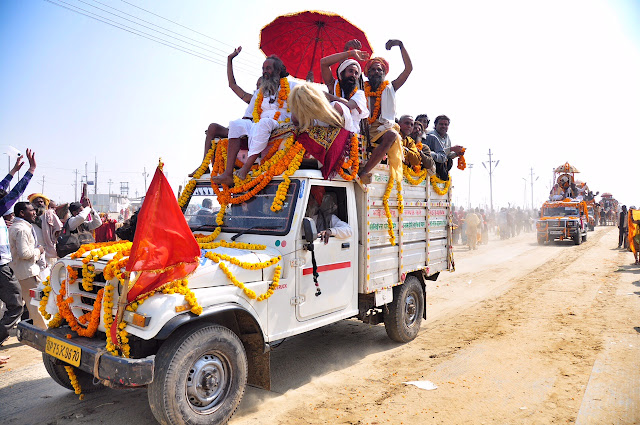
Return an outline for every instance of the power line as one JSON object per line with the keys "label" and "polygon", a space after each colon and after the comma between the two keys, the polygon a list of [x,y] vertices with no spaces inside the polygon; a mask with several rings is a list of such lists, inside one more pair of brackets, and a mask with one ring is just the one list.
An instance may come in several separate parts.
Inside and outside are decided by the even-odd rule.
{"label": "power line", "polygon": [[[95,13],[87,11],[83,9],[60,0],[56,0],[75,8],[76,10],[50,0],[43,0],[60,7],[101,22],[106,24],[147,39],[183,52],[219,65],[226,67],[226,64],[221,63],[216,60],[201,53],[192,50],[185,47],[174,44],[168,41],[144,32],[140,30],[132,28],[104,17]],[[83,13],[77,10],[76,9],[82,10],[90,14]],[[90,15],[96,15],[97,17]]]}
{"label": "power line", "polygon": [[[205,37],[213,40],[229,47],[233,48],[237,47],[216,39],[205,34],[180,24],[176,22],[159,15],[155,13],[138,6],[125,0],[121,0],[121,1],[141,10],[165,20],[179,26],[196,33]],[[252,57],[257,58],[259,57],[251,54],[247,54]]]}
{"label": "power line", "polygon": [[[178,38],[171,35],[139,23],[132,20],[109,11],[93,5],[82,0],[75,0],[77,1],[104,12],[149,30],[162,34],[162,35],[205,51],[223,57],[218,60],[225,60],[226,56],[219,53]],[[156,25],[138,18],[132,15],[126,14],[147,23],[163,29],[163,30],[171,32],[180,36],[207,46],[205,43],[198,42],[198,41],[181,35],[165,28]],[[77,6],[73,5],[75,7],[79,9],[99,16],[112,22],[116,22],[121,25],[125,25],[123,23],[111,20],[110,19],[96,13],[88,11]],[[68,4],[61,0],[57,0],[63,3]],[[96,3],[103,4],[99,2],[94,0]],[[142,31],[136,28],[135,28],[136,31]],[[127,13],[117,10],[120,12],[125,14]]]}
{"label": "power line", "polygon": [[[97,3],[138,20],[162,29],[171,33],[175,34],[179,36],[206,46],[216,50],[223,53],[210,52],[223,56],[226,60],[227,55],[228,55],[227,51],[221,49],[193,38],[188,37],[180,33],[171,30],[165,27],[158,25],[126,12],[101,2],[97,0],[90,0]],[[236,60],[243,62],[247,65],[254,67],[259,65],[254,62],[250,62],[243,58],[237,58]],[[76,0],[86,4],[97,9],[101,10],[119,17],[125,19],[125,18],[113,13],[89,4],[81,0]]]}

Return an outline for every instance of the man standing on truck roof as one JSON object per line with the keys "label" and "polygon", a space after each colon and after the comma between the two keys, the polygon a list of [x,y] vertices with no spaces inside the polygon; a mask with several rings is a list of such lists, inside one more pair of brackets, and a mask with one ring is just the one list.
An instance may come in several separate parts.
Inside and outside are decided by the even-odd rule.
{"label": "man standing on truck roof", "polygon": [[[289,122],[291,117],[287,103],[290,91],[295,87],[296,83],[287,79],[288,73],[284,64],[280,58],[275,55],[271,55],[263,62],[262,71],[262,80],[260,89],[254,93],[247,109],[242,119],[234,120],[229,123],[229,137],[226,168],[223,174],[211,178],[213,183],[233,186],[233,170],[236,158],[241,146],[241,139],[248,139],[248,150],[247,159],[242,167],[236,174],[242,181],[260,154],[267,146],[272,131],[282,124]],[[245,117],[253,117],[253,121]]]}
{"label": "man standing on truck roof", "polygon": [[[345,117],[345,129],[352,133],[360,134],[360,120],[369,117],[369,111],[364,91],[359,87],[358,82],[362,73],[360,65],[357,61],[350,58],[355,58],[361,61],[368,59],[369,54],[356,49],[350,50],[330,55],[321,59],[321,67],[323,79],[328,89],[327,97],[330,102],[337,102],[349,109],[349,113],[342,113]],[[340,63],[337,72],[337,79],[334,79],[330,67],[336,63]]]}
{"label": "man standing on truck roof", "polygon": [[429,132],[424,143],[430,148],[432,157],[436,163],[436,173],[441,180],[449,180],[449,171],[452,167],[454,158],[461,155],[463,148],[462,146],[451,146],[451,141],[448,135],[448,130],[450,119],[445,115],[441,115],[435,118],[435,129]]}
{"label": "man standing on truck roof", "polygon": [[369,101],[370,116],[368,120],[370,125],[369,132],[369,149],[373,148],[369,159],[359,172],[360,179],[366,184],[371,182],[371,171],[384,157],[386,153],[388,156],[391,176],[395,179],[402,179],[402,150],[400,130],[395,122],[396,108],[395,96],[396,92],[405,83],[413,68],[410,58],[401,40],[389,40],[385,46],[388,51],[394,46],[399,46],[404,64],[404,71],[391,83],[385,79],[389,71],[389,65],[387,61],[379,56],[368,60],[365,65],[365,73],[368,79],[365,85],[365,94]]}

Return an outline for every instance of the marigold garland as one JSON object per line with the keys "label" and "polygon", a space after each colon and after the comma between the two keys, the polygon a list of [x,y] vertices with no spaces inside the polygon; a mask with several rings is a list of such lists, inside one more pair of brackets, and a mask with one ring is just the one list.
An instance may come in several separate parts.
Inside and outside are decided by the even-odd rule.
{"label": "marigold garland", "polygon": [[74,366],[65,366],[65,369],[69,377],[70,381],[71,384],[74,389],[75,394],[79,395],[79,399],[82,400],[84,399],[84,394],[82,394],[81,387],[78,380],[74,370]]}
{"label": "marigold garland", "polygon": [[369,82],[365,82],[365,95],[367,98],[371,97],[375,97],[375,103],[373,111],[370,113],[370,117],[368,119],[369,124],[373,124],[378,118],[380,114],[381,108],[381,97],[382,93],[389,83],[390,82],[385,80],[374,93],[371,90],[371,86]]}
{"label": "marigold garland", "polygon": [[51,290],[52,290],[50,282],[50,277],[49,275],[43,283],[44,286],[43,291],[43,295],[39,303],[39,311],[45,320],[49,320],[52,316],[46,310],[46,308]]}
{"label": "marigold garland", "polygon": [[192,179],[185,185],[185,187],[178,197],[178,203],[181,208],[184,208],[190,199],[192,195],[196,185],[196,180],[200,178],[208,169],[209,164],[214,156],[216,151],[217,145],[213,139],[212,142],[212,146],[205,156],[200,166],[194,174]]}
{"label": "marigold garland", "polygon": [[359,87],[355,86],[351,93],[347,96],[342,97],[342,90],[340,86],[339,80],[335,80],[337,81],[336,88],[336,92],[333,94],[336,95],[336,96],[345,98],[346,100],[350,100],[355,94],[357,92],[358,88]]}
{"label": "marigold garland", "polygon": [[[448,191],[450,187],[451,183],[451,178],[449,174],[449,180],[445,181],[444,181],[439,178],[435,174],[430,176],[430,181],[433,188],[435,192],[439,195],[445,195]],[[440,187],[436,185],[439,184],[445,184],[445,185],[444,189],[440,189]]]}
{"label": "marigold garland", "polygon": [[418,185],[423,182],[426,178],[428,174],[428,170],[424,169],[418,168],[418,172],[408,166],[403,164],[404,176],[410,184],[414,185]]}
{"label": "marigold garland", "polygon": [[[358,138],[356,134],[351,134],[351,143],[349,155],[349,158],[338,170],[339,175],[345,180],[349,181],[353,180],[356,176],[359,170],[359,147]],[[347,169],[351,169],[351,171],[348,175],[345,170],[349,170]]]}
{"label": "marigold garland", "polygon": [[464,156],[466,149],[462,147],[460,155],[458,157],[457,169],[464,170],[466,167],[466,162]]}
{"label": "marigold garland", "polygon": [[[285,78],[280,78],[280,89],[278,95],[278,105],[280,110],[284,108],[284,104],[287,100],[289,96],[290,90],[289,81]],[[263,89],[260,89],[256,98],[253,113],[253,122],[256,123],[260,122],[262,111],[262,103],[264,98]],[[275,114],[273,119],[278,121],[281,114],[279,109],[278,111]],[[285,122],[289,121],[288,117]],[[289,111],[288,107],[286,111]]]}
{"label": "marigold garland", "polygon": [[393,230],[393,224],[389,207],[388,203],[392,190],[394,186],[394,181],[393,177],[389,176],[389,180],[386,187],[385,192],[383,196],[383,206],[385,211],[386,219],[387,217],[388,232],[390,239],[390,243],[392,246],[396,244],[395,242],[395,238]]}

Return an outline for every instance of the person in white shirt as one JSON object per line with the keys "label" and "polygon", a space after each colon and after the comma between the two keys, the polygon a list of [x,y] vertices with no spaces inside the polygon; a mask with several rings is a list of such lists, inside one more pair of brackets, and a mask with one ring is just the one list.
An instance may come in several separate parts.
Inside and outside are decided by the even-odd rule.
{"label": "person in white shirt", "polygon": [[71,213],[71,217],[67,221],[69,230],[73,232],[82,225],[89,231],[96,229],[102,225],[102,221],[98,213],[93,208],[89,199],[85,197],[80,204],[80,202],[74,202],[69,205],[69,212]]}
{"label": "person in white shirt", "polygon": [[353,231],[348,223],[341,220],[334,214],[337,210],[337,204],[334,193],[327,192],[322,195],[322,203],[318,205],[316,198],[321,191],[316,190],[314,194],[314,188],[322,189],[318,185],[312,188],[312,197],[310,195],[305,216],[312,218],[315,222],[318,233],[318,237],[327,245],[330,236],[334,236],[339,239],[345,239],[353,236]]}
{"label": "person in white shirt", "polygon": [[[288,73],[282,60],[273,54],[265,60],[262,67],[263,72],[260,90],[256,91],[253,95],[243,118],[229,122],[227,161],[225,171],[221,174],[211,178],[213,183],[233,186],[233,171],[236,159],[241,147],[241,138],[248,138],[248,149],[247,158],[242,168],[235,173],[243,181],[249,171],[261,153],[267,146],[272,131],[281,125],[290,122],[291,115],[287,104],[290,90],[294,88],[296,83],[287,79]],[[253,116],[253,120],[245,118]]]}

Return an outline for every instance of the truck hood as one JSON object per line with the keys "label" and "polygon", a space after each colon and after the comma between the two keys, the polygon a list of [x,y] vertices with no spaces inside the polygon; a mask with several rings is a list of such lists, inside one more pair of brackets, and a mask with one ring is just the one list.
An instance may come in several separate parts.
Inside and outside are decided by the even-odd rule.
{"label": "truck hood", "polygon": [[[226,285],[231,284],[230,280],[220,268],[218,264],[205,257],[205,252],[213,252],[228,255],[237,258],[239,261],[249,263],[258,263],[265,262],[282,254],[274,248],[268,247],[264,250],[248,250],[232,248],[219,247],[214,249],[201,251],[200,264],[194,273],[189,279],[189,287],[193,289],[206,287]],[[265,269],[251,270],[243,268],[225,261],[225,265],[237,280],[244,283],[267,280],[272,280],[274,265]]]}

